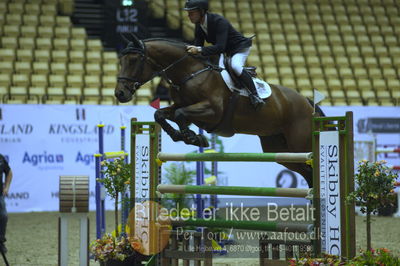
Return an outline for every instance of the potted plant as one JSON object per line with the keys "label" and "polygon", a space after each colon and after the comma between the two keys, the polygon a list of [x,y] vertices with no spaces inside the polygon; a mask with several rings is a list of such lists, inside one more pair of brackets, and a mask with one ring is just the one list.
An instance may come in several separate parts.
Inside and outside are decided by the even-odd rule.
{"label": "potted plant", "polygon": [[118,237],[118,238],[111,234],[106,234],[100,239],[95,240],[91,243],[89,248],[91,253],[96,261],[99,261],[101,266],[110,266],[135,265],[135,261],[140,254],[137,254],[128,238],[124,236]]}
{"label": "potted plant", "polygon": [[350,260],[336,256],[327,254],[323,254],[322,258],[313,258],[309,257],[299,258],[293,258],[287,261],[290,266],[301,266],[318,265],[341,266],[347,265],[351,266],[360,265],[400,265],[400,259],[391,253],[387,248],[381,248],[377,250],[372,249],[366,251],[360,250],[360,254]]}
{"label": "potted plant", "polygon": [[124,156],[122,156],[113,160],[104,160],[101,164],[103,168],[102,172],[104,175],[104,179],[99,179],[96,181],[103,183],[107,193],[114,200],[115,214],[115,235],[111,234],[106,234],[100,239],[93,241],[90,245],[90,250],[95,260],[100,262],[101,265],[113,266],[116,265],[135,265],[135,260],[139,262],[142,255],[136,251],[140,251],[141,247],[140,241],[131,239],[125,235],[119,235],[118,224],[118,206],[120,197],[127,189],[131,175],[131,170],[130,165],[125,162]]}
{"label": "potted plant", "polygon": [[361,212],[366,214],[367,247],[367,251],[371,251],[371,214],[376,214],[380,208],[393,205],[395,202],[395,198],[394,191],[397,175],[386,166],[384,161],[379,161],[371,163],[366,160],[359,161],[358,172],[355,176],[356,190],[349,195],[346,200],[349,202],[355,202],[357,206],[361,206]]}

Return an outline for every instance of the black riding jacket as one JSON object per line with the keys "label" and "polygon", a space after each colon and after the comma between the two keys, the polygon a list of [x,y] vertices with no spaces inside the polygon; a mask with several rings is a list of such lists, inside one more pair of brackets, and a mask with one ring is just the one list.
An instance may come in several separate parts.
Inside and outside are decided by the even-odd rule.
{"label": "black riding jacket", "polygon": [[3,189],[3,172],[5,175],[6,178],[9,173],[10,169],[9,165],[4,156],[0,154],[0,193],[2,193]]}
{"label": "black riding jacket", "polygon": [[216,55],[221,53],[225,53],[229,55],[233,55],[243,49],[251,46],[252,42],[250,38],[245,38],[242,34],[235,30],[228,20],[222,16],[218,14],[211,13],[207,13],[207,28],[208,34],[206,34],[201,27],[200,24],[196,24],[195,29],[195,36],[194,45],[199,46],[203,46],[205,40],[213,45],[202,48],[202,55],[205,56]]}

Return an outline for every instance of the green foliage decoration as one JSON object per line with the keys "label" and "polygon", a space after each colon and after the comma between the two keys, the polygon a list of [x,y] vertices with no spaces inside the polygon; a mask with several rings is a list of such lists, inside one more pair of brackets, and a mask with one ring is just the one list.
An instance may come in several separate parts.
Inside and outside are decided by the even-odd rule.
{"label": "green foliage decoration", "polygon": [[104,160],[101,162],[102,170],[103,175],[104,173],[104,178],[100,179],[97,179],[98,182],[103,183],[107,193],[110,197],[114,199],[115,215],[115,225],[116,235],[118,238],[118,211],[119,195],[127,190],[129,183],[131,175],[131,165],[125,162],[125,157],[121,156],[120,158],[116,158],[112,160]]}
{"label": "green foliage decoration", "polygon": [[349,194],[345,200],[349,203],[355,203],[356,205],[361,207],[361,212],[366,214],[367,238],[367,250],[371,250],[371,214],[376,214],[380,208],[394,205],[395,201],[395,194],[393,193],[398,175],[387,166],[385,161],[370,162],[366,160],[359,161],[358,170],[355,176],[356,190]]}

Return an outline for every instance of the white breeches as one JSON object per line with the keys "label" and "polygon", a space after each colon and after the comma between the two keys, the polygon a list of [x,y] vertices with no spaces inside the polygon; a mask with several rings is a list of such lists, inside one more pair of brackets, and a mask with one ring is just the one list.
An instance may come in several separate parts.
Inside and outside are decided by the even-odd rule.
{"label": "white breeches", "polygon": [[251,47],[240,50],[238,53],[237,53],[233,55],[231,62],[231,66],[234,71],[236,75],[240,76],[243,70],[243,68],[245,65],[247,58],[250,53]]}

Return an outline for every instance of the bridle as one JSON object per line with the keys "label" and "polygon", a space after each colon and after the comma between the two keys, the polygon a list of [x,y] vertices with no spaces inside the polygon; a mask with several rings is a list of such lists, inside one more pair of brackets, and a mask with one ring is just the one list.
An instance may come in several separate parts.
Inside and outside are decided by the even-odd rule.
{"label": "bridle", "polygon": [[[122,76],[118,76],[117,79],[118,82],[124,82],[124,87],[133,94],[134,94],[136,90],[146,83],[152,80],[158,76],[162,77],[169,83],[173,85],[173,83],[169,77],[168,77],[166,72],[173,67],[185,59],[190,55],[186,54],[166,67],[164,68],[153,60],[153,59],[147,56],[145,44],[140,40],[141,46],[140,48],[133,46],[133,43],[129,43],[127,47],[120,52],[120,58],[128,54],[139,54],[140,58],[139,73],[135,76],[142,76],[144,70],[144,66],[147,61],[157,69],[162,69],[159,71],[154,72],[152,76],[148,79],[144,81],[140,81],[134,78]],[[131,82],[131,87],[123,81]]]}
{"label": "bridle", "polygon": [[[179,84],[175,84],[167,75],[167,71],[181,62],[191,55],[187,53],[181,57],[164,68],[152,59],[151,57],[147,56],[146,49],[144,42],[140,40],[136,40],[137,46],[135,46],[131,41],[126,48],[121,51],[119,56],[120,58],[128,54],[139,54],[140,58],[139,73],[135,76],[142,76],[144,68],[146,62],[150,63],[155,69],[162,69],[154,72],[151,77],[144,81],[140,81],[134,78],[121,76],[116,77],[118,82],[122,82],[125,88],[132,94],[134,94],[136,90],[146,83],[154,79],[155,77],[160,76],[165,80],[174,88],[178,90],[184,84],[198,75],[204,72],[209,71],[215,70],[219,72],[222,70],[219,66],[211,64],[209,61],[205,62],[205,66],[204,68],[193,73],[184,78]],[[131,82],[127,85],[126,81]]]}

